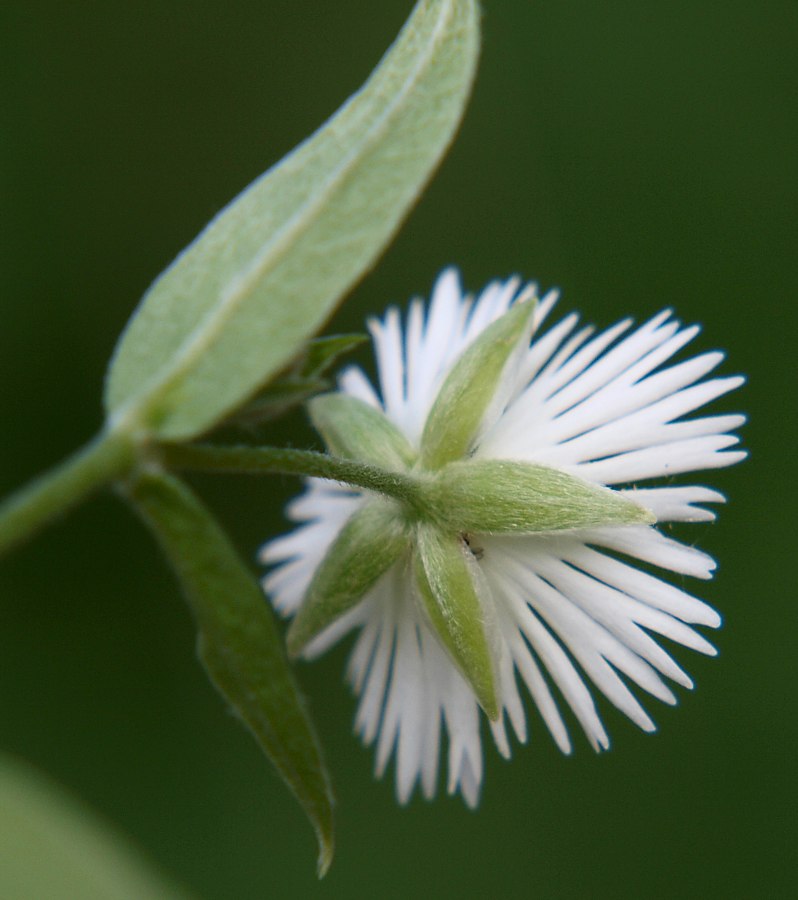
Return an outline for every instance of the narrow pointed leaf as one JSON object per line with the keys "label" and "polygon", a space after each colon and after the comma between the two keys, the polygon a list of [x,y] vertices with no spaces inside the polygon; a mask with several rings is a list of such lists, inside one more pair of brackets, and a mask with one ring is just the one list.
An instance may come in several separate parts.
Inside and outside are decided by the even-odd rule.
{"label": "narrow pointed leaf", "polygon": [[311,340],[297,358],[247,403],[222,422],[222,426],[239,426],[252,430],[264,423],[272,421],[316,395],[330,390],[333,384],[323,375],[343,357],[368,339],[364,334],[346,334],[323,337]]}
{"label": "narrow pointed leaf", "polygon": [[413,465],[417,456],[416,452],[399,429],[389,421],[383,412],[352,396],[341,393],[330,393],[313,398],[307,406],[313,425],[322,436],[329,452],[334,455],[367,463],[393,470],[403,470]]}
{"label": "narrow pointed leaf", "polygon": [[0,896],[9,900],[46,900],[52,898],[83,900],[189,900],[189,894],[168,881],[134,846],[63,789],[23,762],[3,754],[0,760]]}
{"label": "narrow pointed leaf", "polygon": [[591,483],[562,471],[541,465],[511,461],[479,459],[448,464],[425,487],[425,498],[434,516],[449,527],[459,532],[525,534],[589,527],[642,524],[652,524],[657,520],[650,511],[614,491]]}
{"label": "narrow pointed leaf", "polygon": [[420,600],[437,636],[474,691],[476,698],[491,720],[496,720],[499,712],[493,657],[489,635],[493,628],[487,604],[487,587],[465,542],[457,535],[444,534],[432,526],[424,524],[417,527],[417,553],[414,560],[415,580]]}
{"label": "narrow pointed leaf", "polygon": [[307,378],[318,377],[326,373],[346,355],[368,341],[368,336],[361,333],[351,333],[323,336],[309,341],[304,350],[298,370],[299,376]]}
{"label": "narrow pointed leaf", "polygon": [[213,684],[232,706],[296,796],[316,830],[320,848],[319,871],[323,875],[332,860],[333,846],[332,794],[320,748],[303,701],[286,660],[282,646],[262,591],[212,516],[185,485],[173,476],[146,472],[129,490],[129,497],[155,535],[179,579],[197,623],[199,655]]}
{"label": "narrow pointed leaf", "polygon": [[122,337],[109,369],[105,407],[118,417],[130,416],[165,439],[194,437],[215,424],[288,363],[309,336],[319,329],[341,298],[376,260],[413,204],[448,145],[463,111],[475,69],[478,43],[477,0],[421,0],[397,40],[365,85],[314,135],[252,185],[218,215],[152,286]]}
{"label": "narrow pointed leaf", "polygon": [[487,412],[491,407],[507,366],[513,364],[520,349],[528,344],[535,305],[533,299],[514,303],[508,312],[489,326],[461,355],[445,380],[428,415],[421,441],[421,459],[424,467],[434,470],[449,462],[465,457],[471,450]]}
{"label": "narrow pointed leaf", "polygon": [[331,546],[315,574],[302,605],[288,632],[287,642],[290,653],[297,654],[316,636],[356,604],[408,547],[408,538],[400,518],[397,504],[381,499],[376,499],[354,513]]}

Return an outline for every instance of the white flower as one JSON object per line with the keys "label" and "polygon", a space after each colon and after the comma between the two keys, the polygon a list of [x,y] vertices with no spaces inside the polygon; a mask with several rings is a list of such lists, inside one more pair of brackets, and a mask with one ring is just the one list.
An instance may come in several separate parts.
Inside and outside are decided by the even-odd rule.
{"label": "white flower", "polygon": [[[651,637],[651,632],[708,655],[716,651],[692,625],[718,627],[721,619],[713,609],[676,586],[628,564],[631,557],[680,575],[709,579],[715,565],[711,558],[645,524],[613,524],[520,535],[471,533],[467,535],[494,664],[499,715],[489,724],[500,753],[510,756],[506,722],[523,743],[528,731],[518,685],[523,682],[560,750],[569,754],[572,745],[552,690],[555,686],[597,751],[610,745],[591,695],[588,679],[638,726],[652,732],[654,724],[620,675],[668,704],[676,700],[662,676],[690,689],[693,681]],[[628,319],[596,335],[570,315],[538,337],[539,328],[557,300],[552,291],[537,302],[531,321],[534,335],[506,365],[470,448],[468,459],[521,461],[550,467],[593,485],[607,486],[654,514],[645,521],[711,521],[715,515],[700,504],[722,502],[723,496],[706,487],[672,485],[671,476],[730,465],[745,457],[731,432],[745,421],[739,414],[685,419],[686,415],[742,384],[741,377],[705,378],[724,357],[710,352],[672,365],[669,360],[699,332],[697,327],[682,328],[667,310],[633,331]],[[395,753],[397,798],[406,803],[418,781],[427,799],[435,793],[443,729],[448,737],[448,791],[460,791],[470,806],[477,804],[482,776],[479,706],[473,685],[453,661],[423,608],[405,554],[380,577],[360,600],[306,645],[303,656],[314,658],[351,631],[359,632],[349,662],[349,677],[360,699],[355,726],[367,745],[376,742],[378,776]],[[455,269],[439,276],[427,314],[421,300],[413,300],[404,327],[396,307],[370,326],[379,372],[379,394],[359,368],[349,368],[340,378],[339,390],[383,412],[417,452],[435,399],[458,358],[486,328],[536,289],[515,279],[489,284],[475,300],[463,294]],[[288,507],[288,516],[300,526],[263,547],[262,561],[276,565],[263,582],[279,613],[295,616],[326,553],[354,512],[366,504],[369,492],[310,478],[305,493]],[[637,486],[650,479],[661,479],[652,486]]]}

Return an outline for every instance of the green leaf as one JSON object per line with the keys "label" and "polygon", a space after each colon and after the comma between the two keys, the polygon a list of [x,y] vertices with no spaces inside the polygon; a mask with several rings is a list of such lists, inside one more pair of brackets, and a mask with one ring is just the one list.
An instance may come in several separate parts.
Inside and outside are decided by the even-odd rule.
{"label": "green leaf", "polygon": [[475,0],[421,0],[400,35],[366,84],[314,135],[253,184],[217,216],[151,287],[122,337],[110,365],[105,401],[108,412],[167,439],[187,439],[208,430],[288,363],[311,334],[317,331],[343,296],[377,259],[414,203],[451,140],[466,103],[475,68],[478,46],[478,13]]}
{"label": "green leaf", "polygon": [[462,354],[451,369],[438,394],[427,418],[421,441],[421,461],[425,468],[435,470],[447,463],[467,456],[490,410],[494,408],[507,369],[517,358],[518,351],[528,346],[531,332],[535,300],[524,300],[513,305],[508,312],[491,324]]}
{"label": "green leaf", "polygon": [[21,761],[2,755],[0,762],[0,897],[12,900],[157,900],[189,900],[189,895],[162,876],[136,848],[77,800],[40,773]]}
{"label": "green leaf", "polygon": [[199,655],[213,684],[232,706],[297,797],[316,830],[320,847],[319,872],[323,876],[332,861],[334,842],[332,812],[333,798],[319,744],[287,661],[268,606],[260,588],[214,519],[187,487],[172,475],[145,472],[128,490],[129,497],[158,540],[166,556],[176,572],[197,623]]}
{"label": "green leaf", "polygon": [[279,418],[294,408],[308,401],[311,397],[329,390],[331,385],[326,379],[318,378],[276,379],[255,398],[219,425],[219,429],[234,428],[238,427],[251,433],[257,431],[260,426]]}
{"label": "green leaf", "polygon": [[390,470],[403,471],[414,464],[417,454],[401,431],[387,419],[384,413],[359,399],[342,393],[332,393],[315,397],[307,406],[313,425],[322,436],[328,451],[334,455],[376,465]]}
{"label": "green leaf", "polygon": [[364,334],[343,334],[312,339],[284,371],[278,375],[246,404],[221,423],[223,427],[238,426],[251,430],[267,422],[273,421],[314,396],[330,389],[331,384],[324,376],[325,372],[339,361],[341,357],[349,353],[368,339]]}
{"label": "green leaf", "polygon": [[426,501],[438,521],[459,532],[525,534],[589,527],[642,524],[652,524],[657,520],[651,512],[615,491],[591,483],[562,471],[537,464],[511,461],[477,459],[449,464],[424,486]]}
{"label": "green leaf", "polygon": [[324,374],[343,357],[368,341],[368,336],[360,333],[347,333],[349,334],[332,335],[315,338],[309,342],[300,358],[298,373],[300,377],[309,378],[318,377]]}
{"label": "green leaf", "polygon": [[342,529],[316,571],[298,613],[294,619],[287,635],[287,645],[291,654],[298,654],[310,641],[363,598],[365,594],[410,545],[398,506],[393,502],[376,498],[356,511]]}
{"label": "green leaf", "polygon": [[497,719],[500,712],[497,695],[493,656],[489,636],[495,625],[489,618],[488,588],[468,547],[460,536],[445,534],[433,526],[419,524],[416,529],[417,553],[414,559],[415,579],[422,605],[439,639],[474,691],[476,698],[491,720]]}

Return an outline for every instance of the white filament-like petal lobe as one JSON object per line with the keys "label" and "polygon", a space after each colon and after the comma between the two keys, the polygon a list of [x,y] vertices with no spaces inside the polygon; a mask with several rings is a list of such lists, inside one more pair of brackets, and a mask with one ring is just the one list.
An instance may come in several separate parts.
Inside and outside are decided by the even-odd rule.
{"label": "white filament-like petal lobe", "polygon": [[[595,688],[642,729],[652,731],[655,725],[630,685],[668,704],[676,699],[666,680],[690,689],[693,680],[657,641],[659,636],[706,655],[716,651],[695,626],[719,627],[721,618],[710,606],[680,588],[636,566],[635,561],[683,576],[708,579],[716,566],[709,556],[649,526],[601,527],[527,536],[469,534],[470,545],[488,588],[501,716],[489,726],[501,755],[511,754],[510,732],[523,744],[536,723],[527,723],[520,687],[527,690],[544,725],[564,754],[573,748],[561,710],[567,705],[596,751],[610,746],[593,697]],[[705,505],[725,502],[722,494],[704,486],[672,483],[672,476],[731,465],[744,457],[732,432],[745,422],[740,415],[694,416],[700,408],[741,385],[741,377],[708,377],[724,358],[713,351],[674,363],[674,358],[698,333],[698,327],[682,327],[667,309],[635,329],[629,319],[598,333],[571,314],[542,334],[538,333],[558,297],[551,291],[537,302],[532,343],[509,363],[474,454],[480,458],[526,461],[558,468],[598,485],[619,487],[623,495],[651,511],[659,522],[710,522],[716,514]],[[347,675],[359,699],[355,727],[365,743],[375,745],[378,776],[394,761],[397,799],[405,804],[417,785],[426,799],[435,795],[441,763],[445,758],[447,791],[460,793],[471,807],[478,802],[483,770],[479,707],[472,691],[418,609],[407,558],[393,565],[355,606],[321,633],[305,650],[306,658],[317,656],[352,631],[356,633]],[[377,364],[377,391],[360,368],[350,367],[339,377],[339,389],[383,411],[416,448],[440,387],[463,350],[522,297],[535,296],[536,288],[515,278],[492,282],[476,297],[464,294],[456,270],[448,269],[438,278],[428,305],[415,298],[404,320],[396,308],[369,323]],[[315,571],[348,518],[364,500],[360,491],[308,478],[305,493],[287,508],[296,530],[265,545],[260,560],[272,567],[263,584],[278,612],[289,617],[298,610]]]}

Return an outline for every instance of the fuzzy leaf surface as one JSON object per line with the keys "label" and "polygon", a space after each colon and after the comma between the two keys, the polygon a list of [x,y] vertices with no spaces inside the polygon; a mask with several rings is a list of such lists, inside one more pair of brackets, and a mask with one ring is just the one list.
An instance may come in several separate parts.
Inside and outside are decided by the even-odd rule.
{"label": "fuzzy leaf surface", "polygon": [[282,369],[326,320],[342,297],[376,260],[419,195],[450,142],[463,112],[475,70],[479,32],[476,0],[420,0],[398,38],[366,83],[327,123],[226,207],[152,285],[122,336],[110,365],[105,400],[109,414],[132,418],[162,439],[188,439],[208,430]]}

